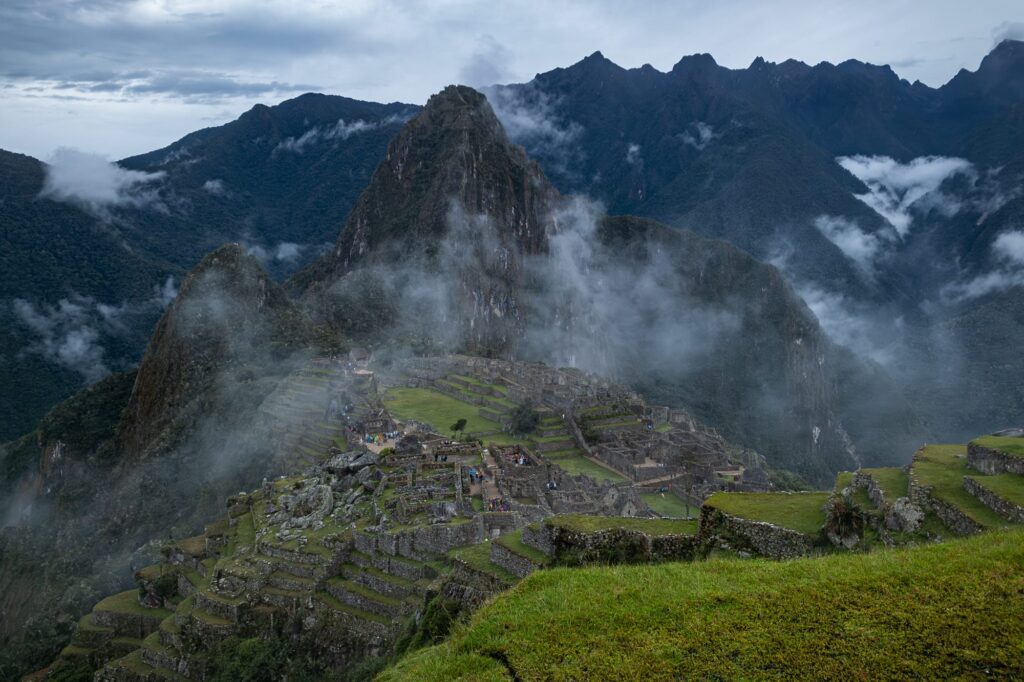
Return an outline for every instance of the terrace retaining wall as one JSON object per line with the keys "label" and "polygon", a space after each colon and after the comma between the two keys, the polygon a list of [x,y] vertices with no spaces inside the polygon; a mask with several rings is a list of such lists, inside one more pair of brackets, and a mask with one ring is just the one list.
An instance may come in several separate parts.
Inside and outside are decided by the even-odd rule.
{"label": "terrace retaining wall", "polygon": [[967,449],[967,461],[970,466],[982,473],[990,475],[1002,473],[1012,473],[1024,475],[1024,457],[1015,456],[1001,451],[989,448],[970,442]]}
{"label": "terrace retaining wall", "polygon": [[984,505],[1003,518],[1010,522],[1019,523],[1024,523],[1024,507],[1004,499],[969,476],[965,476],[964,481],[964,488],[971,495],[981,501]]}
{"label": "terrace retaining wall", "polygon": [[813,553],[815,541],[811,536],[767,522],[749,520],[729,515],[715,508],[706,505],[702,507],[699,522],[699,535],[704,542],[710,543],[716,538],[727,543],[735,549],[747,550],[762,556],[775,559],[790,559],[809,555]]}

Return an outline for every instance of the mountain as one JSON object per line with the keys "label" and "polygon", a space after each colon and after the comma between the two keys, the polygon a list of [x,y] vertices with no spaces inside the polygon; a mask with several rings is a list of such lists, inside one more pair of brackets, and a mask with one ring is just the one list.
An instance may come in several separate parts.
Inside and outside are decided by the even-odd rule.
{"label": "mountain", "polygon": [[50,648],[72,628],[75,617],[98,595],[123,586],[126,570],[158,555],[160,542],[152,539],[193,534],[218,513],[226,493],[257,486],[264,477],[282,474],[284,455],[259,408],[285,375],[307,359],[315,333],[307,318],[240,245],[230,244],[213,251],[185,278],[178,296],[161,317],[138,370],[111,375],[54,407],[31,433],[0,448],[6,467],[0,515],[0,583],[3,587],[0,671],[13,660],[20,665],[51,655]]}
{"label": "mountain", "polygon": [[[138,363],[155,323],[183,275],[208,252],[227,242],[243,242],[273,276],[281,278],[315,258],[320,249],[331,242],[382,156],[387,143],[418,107],[402,104],[376,104],[335,96],[307,94],[272,107],[258,105],[227,125],[197,131],[160,150],[122,160],[114,170],[105,165],[75,166],[80,157],[56,154],[53,167],[26,156],[0,150],[0,386],[0,441],[18,437],[60,400],[111,371],[125,371]],[[91,185],[84,176],[100,176]]]}
{"label": "mountain", "polygon": [[0,150],[0,386],[0,442],[22,435],[58,401],[111,371],[126,370],[136,363],[163,305],[161,290],[181,269],[164,259],[133,248],[119,225],[108,222],[82,207],[42,195],[47,167],[36,159]]}
{"label": "mountain", "polygon": [[[653,399],[684,406],[737,441],[758,449],[773,463],[816,479],[866,458],[885,458],[883,451],[860,452],[843,425],[841,367],[859,363],[827,339],[809,310],[776,269],[727,244],[643,219],[607,216],[582,198],[561,196],[518,147],[510,143],[486,98],[469,88],[452,86],[435,96],[389,145],[385,158],[353,210],[332,251],[290,281],[322,319],[345,335],[378,344],[427,344],[433,348],[498,357],[536,359],[552,364],[576,366],[624,381]],[[902,424],[894,431],[884,427],[887,442],[914,432],[913,419],[891,384],[885,387]]]}
{"label": "mountain", "polygon": [[[1022,180],[1024,42],[1003,41],[972,71],[962,71],[940,89],[901,80],[890,68],[855,61],[811,66],[792,60],[777,64],[758,58],[746,69],[724,69],[709,54],[684,57],[666,74],[649,67],[623,69],[596,52],[573,66],[539,74],[530,82],[486,89],[513,141],[522,144],[561,191],[585,193],[603,202],[611,212],[641,215],[734,244],[761,260],[776,264],[809,305],[831,338],[886,366],[940,437],[954,440],[1000,427],[1007,413],[1024,408],[1016,399],[1006,408],[1007,387],[1024,379],[1024,368],[1011,361],[984,380],[966,368],[983,367],[1003,332],[987,324],[947,339],[942,336],[947,325],[978,318],[969,314],[982,297],[1010,300],[1019,295],[1023,262],[998,241],[1019,232],[1024,208]],[[970,415],[941,396],[970,386],[978,397]],[[1003,323],[1016,330],[1012,308],[1002,313]]]}

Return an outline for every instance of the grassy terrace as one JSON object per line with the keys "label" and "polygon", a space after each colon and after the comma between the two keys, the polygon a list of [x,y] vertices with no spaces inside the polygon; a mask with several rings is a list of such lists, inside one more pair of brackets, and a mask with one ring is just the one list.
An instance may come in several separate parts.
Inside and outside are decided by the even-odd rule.
{"label": "grassy terrace", "polygon": [[768,522],[809,535],[817,536],[824,523],[826,517],[822,508],[830,493],[818,492],[794,493],[723,493],[714,493],[704,504],[715,508],[729,515],[750,520]]}
{"label": "grassy terrace", "polygon": [[651,508],[656,513],[664,517],[677,518],[684,518],[689,514],[696,514],[700,509],[692,506],[688,509],[683,500],[671,493],[665,493],[649,492],[640,494],[641,500]]}
{"label": "grassy terrace", "polygon": [[1020,457],[1024,457],[1024,438],[1017,437],[983,436],[972,441],[973,443],[990,449],[997,450],[1012,455]]}
{"label": "grassy terrace", "polygon": [[1006,501],[1020,506],[1024,506],[1024,476],[1008,473],[991,476],[972,476],[977,482]]}
{"label": "grassy terrace", "polygon": [[96,604],[92,611],[103,611],[137,615],[153,618],[163,619],[172,614],[171,610],[164,608],[147,608],[138,603],[139,589],[131,589],[108,597]]}
{"label": "grassy terrace", "polygon": [[[479,415],[477,406],[456,399],[432,389],[418,388],[392,388],[384,395],[384,402],[393,415],[401,420],[413,420],[426,423],[439,433],[445,434],[450,433],[449,427],[463,417],[468,421],[465,430],[467,434],[490,431],[498,431],[502,428],[500,424]],[[483,437],[485,441],[501,444],[517,443],[522,441],[506,434]]]}
{"label": "grassy terrace", "polygon": [[599,481],[607,480],[613,483],[626,482],[628,479],[611,469],[588,458],[578,449],[573,450],[557,451],[543,453],[543,457],[561,468],[568,473],[573,475],[584,474]]}
{"label": "grassy terrace", "polygon": [[903,469],[895,467],[887,467],[885,468],[868,468],[860,470],[865,474],[869,474],[884,493],[887,501],[890,502],[900,497],[907,496],[909,491],[909,479],[906,473]]}
{"label": "grassy terrace", "polygon": [[912,475],[919,484],[932,487],[931,496],[956,507],[974,521],[987,528],[1004,527],[1008,522],[1000,517],[974,497],[967,493],[963,486],[963,476],[970,475],[982,483],[986,478],[967,466],[964,445],[930,445],[924,447],[916,454],[912,467]]}
{"label": "grassy terrace", "polygon": [[[694,679],[906,679],[1021,678],[1024,674],[1024,618],[1024,533],[1013,531],[909,549],[781,562],[722,559],[710,562],[547,570],[532,575],[478,611],[467,626],[440,645],[415,652],[381,675],[380,679],[429,681],[454,679],[509,680],[513,671],[520,680],[560,679],[647,680]],[[509,668],[499,663],[493,652],[501,652]]]}
{"label": "grassy terrace", "polygon": [[490,546],[488,542],[483,542],[463,548],[459,548],[449,551],[449,557],[456,559],[460,559],[471,567],[495,577],[510,584],[518,582],[519,578],[502,567],[490,562]]}
{"label": "grassy terrace", "polygon": [[544,523],[550,526],[561,527],[580,532],[594,532],[611,529],[635,530],[653,536],[676,535],[694,535],[697,531],[697,520],[669,519],[658,519],[573,515],[560,515],[545,519]]}
{"label": "grassy terrace", "polygon": [[501,536],[494,541],[509,550],[536,563],[544,565],[548,562],[548,557],[542,552],[533,547],[527,545],[522,542],[522,530],[518,530]]}

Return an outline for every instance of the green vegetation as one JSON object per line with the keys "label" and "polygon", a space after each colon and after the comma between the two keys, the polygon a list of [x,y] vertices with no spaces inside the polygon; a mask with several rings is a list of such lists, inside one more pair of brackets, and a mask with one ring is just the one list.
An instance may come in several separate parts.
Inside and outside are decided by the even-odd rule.
{"label": "green vegetation", "polygon": [[886,467],[884,468],[869,468],[861,469],[862,473],[869,474],[885,495],[886,500],[890,502],[900,497],[906,497],[909,493],[909,478],[906,473],[902,468],[894,467]]}
{"label": "green vegetation", "polygon": [[548,563],[548,558],[544,553],[533,547],[527,545],[522,542],[522,529],[501,536],[494,541],[518,555],[531,560],[535,563],[543,565]]}
{"label": "green vegetation", "polygon": [[544,523],[553,527],[561,527],[585,533],[594,532],[611,529],[635,530],[652,536],[673,535],[695,535],[697,531],[697,520],[669,519],[661,519],[576,515],[559,515],[545,519]]}
{"label": "green vegetation", "polygon": [[974,521],[986,528],[997,528],[1010,524],[999,516],[966,491],[963,486],[963,478],[968,474],[979,480],[986,478],[967,466],[965,448],[961,445],[929,445],[921,449],[915,456],[912,466],[912,474],[918,483],[932,488],[931,494],[934,498],[954,506]]}
{"label": "green vegetation", "polygon": [[491,575],[510,584],[518,582],[519,578],[502,567],[490,562],[490,542],[483,542],[468,547],[455,549],[449,552],[450,557],[460,559],[470,566],[480,571]]}
{"label": "green vegetation", "polygon": [[975,481],[1006,501],[1024,507],[1024,476],[1007,473],[990,476],[973,476]]}
{"label": "green vegetation", "polygon": [[625,477],[611,469],[587,457],[578,449],[572,450],[548,452],[542,453],[545,458],[558,466],[568,473],[573,475],[584,474],[599,481],[607,480],[613,483],[619,483],[629,481]]}
{"label": "green vegetation", "polygon": [[669,493],[648,492],[640,494],[641,500],[656,513],[664,517],[677,518],[687,518],[690,514],[694,514],[698,512],[700,508],[694,507],[687,507],[686,503],[681,499],[673,494]]}
{"label": "green vegetation", "polygon": [[823,507],[830,493],[819,492],[789,493],[720,493],[713,495],[705,501],[705,505],[715,508],[727,514],[750,520],[768,522],[809,535],[817,536],[826,521]]}
{"label": "green vegetation", "polygon": [[412,654],[381,675],[380,680],[510,679],[512,670],[519,679],[886,679],[1017,678],[1024,675],[1024,618],[1024,533],[1015,531],[913,548],[866,554],[847,554],[785,562],[720,559],[710,562],[547,570],[536,573],[483,608],[445,643]]}
{"label": "green vegetation", "polygon": [[171,610],[163,608],[148,608],[141,605],[138,600],[138,589],[132,589],[107,597],[95,605],[93,611],[106,611],[144,616],[161,620],[172,614]]}
{"label": "green vegetation", "polygon": [[971,442],[986,448],[999,451],[1013,456],[1024,457],[1024,437],[1014,437],[984,436],[974,440]]}
{"label": "green vegetation", "polygon": [[540,420],[540,416],[530,405],[520,405],[512,412],[511,421],[511,426],[513,433],[523,435],[533,433],[538,427]]}
{"label": "green vegetation", "polygon": [[432,389],[418,388],[392,388],[384,395],[384,402],[393,415],[400,420],[414,420],[426,423],[440,433],[446,433],[451,425],[462,419],[466,419],[465,432],[469,435],[480,432],[501,431],[501,425],[478,415],[476,406],[457,400]]}

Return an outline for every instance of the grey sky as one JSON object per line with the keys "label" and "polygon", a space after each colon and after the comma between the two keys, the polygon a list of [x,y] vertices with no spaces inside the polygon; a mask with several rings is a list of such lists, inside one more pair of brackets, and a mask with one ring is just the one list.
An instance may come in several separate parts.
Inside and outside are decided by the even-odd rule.
{"label": "grey sky", "polygon": [[0,147],[46,159],[57,146],[72,146],[117,158],[161,147],[193,130],[230,121],[257,102],[272,103],[311,90],[377,101],[421,102],[451,81],[475,85],[529,80],[535,73],[570,65],[597,49],[624,68],[649,64],[666,71],[685,54],[708,52],[724,67],[744,68],[758,55],[775,62],[792,57],[810,63],[850,59],[890,64],[901,77],[938,87],[963,67],[973,70],[1000,37],[1024,38],[1024,0],[838,1],[691,0],[671,2],[507,2],[350,0],[344,2],[277,0],[4,0],[0,5]]}

